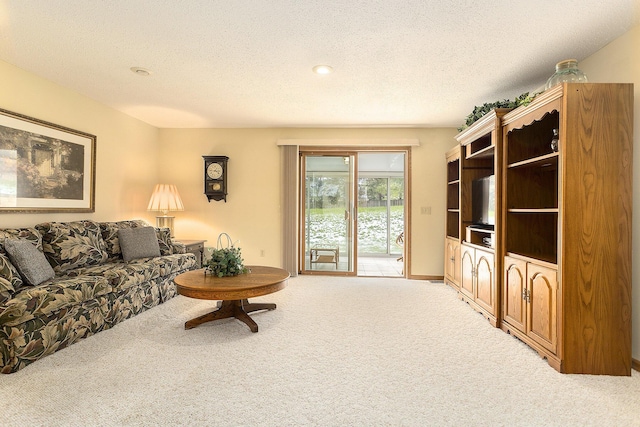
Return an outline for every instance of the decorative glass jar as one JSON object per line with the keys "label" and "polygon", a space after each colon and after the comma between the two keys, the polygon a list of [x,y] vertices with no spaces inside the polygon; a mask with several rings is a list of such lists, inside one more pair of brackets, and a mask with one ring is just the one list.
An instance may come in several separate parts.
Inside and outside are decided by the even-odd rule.
{"label": "decorative glass jar", "polygon": [[560,83],[566,82],[577,83],[584,83],[588,82],[587,77],[578,67],[577,60],[575,59],[569,59],[557,63],[555,68],[556,70],[554,74],[548,79],[545,86],[545,90],[550,88]]}
{"label": "decorative glass jar", "polygon": [[559,147],[559,140],[558,129],[554,129],[556,128],[552,129],[553,137],[550,145],[553,152],[557,152]]}

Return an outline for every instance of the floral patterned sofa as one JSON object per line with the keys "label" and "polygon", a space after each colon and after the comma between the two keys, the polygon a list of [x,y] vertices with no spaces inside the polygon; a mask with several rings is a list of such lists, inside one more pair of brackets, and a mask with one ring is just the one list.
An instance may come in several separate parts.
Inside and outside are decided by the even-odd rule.
{"label": "floral patterned sofa", "polygon": [[[0,373],[12,373],[41,358],[130,318],[175,296],[176,292],[173,280],[176,275],[197,267],[195,255],[186,252],[184,245],[171,241],[168,228],[155,228],[160,256],[147,257],[124,261],[119,239],[119,230],[126,229],[144,228],[153,235],[145,221],[98,222],[86,220],[71,222],[51,222],[39,224],[32,228],[0,229]],[[7,253],[5,245],[6,239],[20,239],[30,241],[44,256],[52,268],[54,277],[34,286],[28,284],[26,279],[12,262],[13,253]],[[18,245],[27,246],[22,242],[10,242],[11,247]]]}

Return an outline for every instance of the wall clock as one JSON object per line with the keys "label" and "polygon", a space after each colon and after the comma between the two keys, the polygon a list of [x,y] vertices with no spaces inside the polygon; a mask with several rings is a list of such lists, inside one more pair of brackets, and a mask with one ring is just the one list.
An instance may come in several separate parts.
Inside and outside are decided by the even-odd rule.
{"label": "wall clock", "polygon": [[203,156],[204,162],[204,193],[207,197],[209,201],[214,200],[218,201],[223,200],[226,202],[227,190],[227,167],[228,157],[224,156]]}

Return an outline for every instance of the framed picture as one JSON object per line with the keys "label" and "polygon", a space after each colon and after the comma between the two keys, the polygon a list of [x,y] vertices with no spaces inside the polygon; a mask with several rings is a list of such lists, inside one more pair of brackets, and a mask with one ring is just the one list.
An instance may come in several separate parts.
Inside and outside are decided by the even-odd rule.
{"label": "framed picture", "polygon": [[0,109],[0,213],[31,212],[95,212],[95,168],[96,136],[67,128],[26,116]]}

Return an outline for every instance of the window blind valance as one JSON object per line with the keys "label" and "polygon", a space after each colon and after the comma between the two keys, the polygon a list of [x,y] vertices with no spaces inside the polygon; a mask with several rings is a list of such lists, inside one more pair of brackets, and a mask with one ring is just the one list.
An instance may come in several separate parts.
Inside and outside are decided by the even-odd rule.
{"label": "window blind valance", "polygon": [[352,147],[363,146],[384,146],[388,147],[393,146],[419,146],[420,142],[419,139],[407,138],[375,138],[343,139],[337,138],[315,139],[277,139],[277,146],[323,146],[344,147],[348,146]]}

